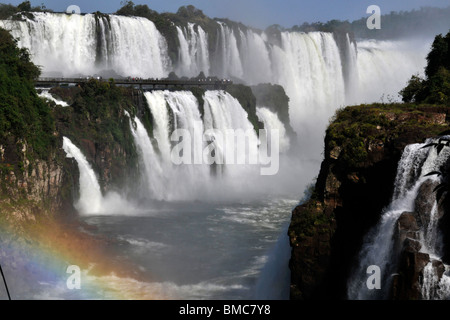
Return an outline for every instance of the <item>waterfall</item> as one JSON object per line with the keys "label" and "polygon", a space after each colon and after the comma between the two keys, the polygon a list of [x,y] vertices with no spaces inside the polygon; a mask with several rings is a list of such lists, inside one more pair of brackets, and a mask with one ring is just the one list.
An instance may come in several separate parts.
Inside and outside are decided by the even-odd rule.
{"label": "waterfall", "polygon": [[[396,223],[402,214],[412,212],[416,215],[424,215],[428,218],[420,217],[421,223],[425,224],[420,232],[420,238],[421,252],[429,254],[430,262],[423,271],[422,298],[427,299],[437,297],[433,292],[439,291],[441,297],[445,295],[444,285],[437,284],[439,280],[432,264],[432,260],[439,260],[439,246],[437,234],[438,205],[434,197],[430,208],[420,209],[427,212],[418,212],[416,206],[420,194],[425,183],[439,183],[439,179],[433,176],[425,176],[430,172],[439,171],[449,158],[450,152],[444,149],[439,155],[435,148],[422,148],[428,144],[439,140],[428,139],[424,144],[413,144],[406,147],[399,162],[394,186],[395,188],[392,201],[384,211],[378,224],[367,235],[358,259],[358,265],[348,282],[348,298],[353,299],[383,299],[388,297],[392,279],[392,274],[396,272],[396,257],[398,253],[394,245],[394,231]],[[379,266],[382,274],[381,290],[369,290],[366,284],[367,276],[366,269],[373,265]],[[440,281],[445,284],[449,280],[444,274]],[[434,192],[431,196],[435,196]]]}
{"label": "waterfall", "polygon": [[188,131],[192,139],[188,142],[191,150],[188,155],[192,161],[196,159],[202,159],[203,145],[203,126],[197,100],[190,91],[154,91],[145,93],[147,103],[154,120],[153,135],[156,148],[154,148],[148,134],[137,118],[135,120],[139,134],[134,133],[135,140],[141,151],[146,173],[145,180],[154,182],[154,187],[148,190],[148,196],[153,199],[160,200],[187,200],[196,199],[201,195],[205,185],[209,180],[209,168],[205,165],[192,163],[178,165],[174,164],[172,156],[172,132],[178,129]]}
{"label": "waterfall", "polygon": [[[135,117],[132,122],[132,131],[145,173],[142,178],[148,198],[167,201],[202,200],[209,197],[216,199],[245,190],[247,184],[252,185],[260,176],[259,140],[253,126],[248,119],[248,115],[237,100],[226,91],[205,91],[203,98],[205,104],[201,107],[198,101],[190,91],[158,91],[146,92],[144,95],[153,120],[152,132],[147,132],[142,123]],[[260,111],[268,125],[280,131],[284,135],[286,131],[277,116],[268,109]],[[179,155],[177,146],[184,146],[181,163],[177,163]],[[189,133],[189,140],[180,139],[179,133]],[[283,135],[280,139],[285,142],[284,148],[289,138]],[[203,118],[199,110],[203,109]]]}
{"label": "waterfall", "polygon": [[0,27],[10,30],[13,36],[19,39],[19,46],[29,48],[35,64],[43,66],[43,75],[75,76],[82,75],[87,76],[107,70],[121,76],[144,77],[163,77],[167,75],[170,65],[167,55],[167,45],[165,40],[150,20],[137,17],[122,17],[111,15],[97,18],[94,14],[78,15],[72,15],[48,13],[33,13],[33,19],[25,18],[25,21],[16,21],[6,20],[0,21]]}
{"label": "waterfall", "polygon": [[[197,63],[200,67],[199,69],[205,73],[205,75],[209,75],[210,73],[209,49],[209,47],[207,35],[205,31],[199,26],[197,26],[198,39],[196,42],[198,43],[197,56],[196,54],[197,59]],[[194,24],[189,24],[189,27],[191,31],[191,34],[195,34],[194,28]]]}
{"label": "waterfall", "polygon": [[356,66],[358,74],[358,84],[355,89],[359,90],[355,93],[355,102],[360,103],[368,103],[376,101],[387,102],[399,100],[398,92],[404,87],[413,74],[423,75],[423,71],[426,64],[425,58],[429,49],[429,43],[414,41],[409,42],[405,41],[372,41],[374,40],[358,41],[358,53]]}
{"label": "waterfall", "polygon": [[206,33],[202,28],[191,23],[189,23],[187,28],[176,27],[180,45],[179,50],[179,60],[176,72],[179,76],[196,77],[200,72],[204,72],[205,75],[209,75],[210,71],[209,53],[207,37]]}
{"label": "waterfall", "polygon": [[79,170],[79,198],[74,204],[76,210],[83,215],[108,215],[119,214],[117,215],[129,214],[133,215],[138,213],[138,209],[132,204],[127,201],[123,196],[115,192],[111,191],[103,195],[96,175],[93,169],[80,149],[72,143],[70,139],[66,137],[63,137],[63,149],[65,152],[67,158],[73,158],[76,160]]}
{"label": "waterfall", "polygon": [[289,300],[290,270],[288,266],[291,253],[291,248],[289,244],[288,230],[288,226],[285,226],[275,246],[269,254],[268,261],[262,270],[256,286],[254,297],[255,300]]}
{"label": "waterfall", "polygon": [[144,169],[144,178],[142,181],[145,192],[150,192],[154,195],[156,199],[161,200],[162,195],[166,192],[163,179],[164,177],[161,165],[157,158],[153,145],[144,126],[136,116],[132,122],[130,117],[130,127],[140,155],[140,159]]}
{"label": "waterfall", "polygon": [[344,76],[346,92],[346,104],[358,104],[359,80],[359,76],[357,67],[358,59],[358,49],[356,44],[351,42],[350,38],[348,34],[346,34],[346,45],[344,49],[345,55],[345,61],[343,61],[343,65],[345,65],[344,72]]}
{"label": "waterfall", "polygon": [[320,162],[320,155],[323,148],[323,133],[336,109],[351,104],[397,101],[399,100],[398,92],[406,85],[412,74],[422,73],[426,62],[425,58],[430,42],[382,41],[365,41],[351,42],[348,34],[342,44],[338,44],[332,33],[312,32],[306,33],[285,31],[281,33],[280,45],[276,45],[267,40],[267,35],[249,29],[245,31],[240,30],[239,41],[236,37],[235,30],[220,22],[219,37],[216,46],[212,73],[225,77],[239,78],[250,84],[266,82],[282,85],[290,99],[289,108],[291,124],[298,135],[298,141],[303,155]]}
{"label": "waterfall", "polygon": [[240,30],[242,59],[244,71],[244,77],[246,81],[252,84],[258,84],[262,82],[267,82],[266,78],[273,82],[272,69],[272,63],[270,55],[270,47],[264,37],[264,34],[261,35],[248,29],[247,33]]}
{"label": "waterfall", "polygon": [[[241,164],[237,166],[226,166],[228,175],[238,178],[244,175],[255,174],[255,166],[248,165],[253,158],[257,163],[258,153],[258,138],[254,130],[253,126],[248,119],[248,115],[236,99],[229,94],[223,91],[206,91],[204,98],[205,102],[204,109],[204,121],[206,130],[212,130],[216,129],[224,134],[223,139],[217,139],[213,142],[223,157],[224,164]],[[238,130],[247,137],[238,141],[235,136],[226,134],[229,129],[236,131]],[[242,156],[247,158],[242,160]]]}
{"label": "waterfall", "polygon": [[279,146],[280,152],[285,152],[289,150],[290,144],[290,140],[288,135],[287,135],[285,126],[279,119],[276,113],[272,112],[272,111],[265,107],[257,107],[256,113],[260,121],[264,124],[264,128],[269,131],[272,130],[278,130],[280,139]]}
{"label": "waterfall", "polygon": [[53,102],[57,105],[59,105],[63,107],[67,107],[70,105],[66,102],[61,100],[56,99],[52,94],[50,94],[48,90],[42,90],[42,91],[38,96],[42,98]]}
{"label": "waterfall", "polygon": [[281,47],[273,46],[271,54],[272,58],[273,82],[282,85],[290,99],[289,112],[292,126],[298,135],[302,154],[319,162],[319,156],[323,147],[323,133],[327,126],[330,117],[334,114],[335,110],[345,104],[345,87],[341,60],[338,47],[332,34],[317,32],[310,33],[284,32],[281,35]]}
{"label": "waterfall", "polygon": [[146,99],[148,105],[153,118],[153,136],[155,137],[160,155],[165,163],[170,161],[171,144],[169,137],[170,137],[171,126],[168,112],[168,108],[166,100],[166,96],[167,92],[161,91],[154,91],[150,92],[145,92],[144,95]]}
{"label": "waterfall", "polygon": [[241,58],[238,46],[237,39],[233,30],[224,23],[218,22],[220,31],[218,40],[216,45],[216,49],[215,66],[214,73],[219,76],[225,78],[234,77],[239,78],[243,78],[244,74]]}
{"label": "waterfall", "polygon": [[80,195],[79,199],[75,204],[76,209],[83,214],[99,213],[102,209],[103,196],[96,176],[94,171],[78,147],[75,146],[68,137],[63,137],[63,148],[68,158],[74,158],[78,165],[80,177],[79,180],[79,189]]}
{"label": "waterfall", "polygon": [[175,25],[179,44],[178,60],[172,62],[168,57],[167,42],[152,22],[144,18],[109,15],[102,16],[88,15],[72,15],[48,13],[33,13],[34,18],[23,21],[2,20],[0,25],[12,31],[13,36],[19,39],[19,45],[30,49],[34,63],[43,66],[44,75],[88,75],[106,70],[110,73],[125,76],[149,78],[161,78],[173,71],[183,76],[197,76],[202,70],[206,75],[238,79],[248,84],[271,83],[282,85],[290,99],[289,108],[291,125],[297,133],[299,146],[302,151],[302,157],[320,163],[323,146],[323,132],[336,109],[349,104],[398,101],[398,93],[406,84],[412,74],[423,72],[430,42],[382,41],[364,41],[352,42],[348,36],[339,44],[332,33],[318,32],[303,33],[283,30],[279,43],[273,44],[265,33],[217,21],[216,32],[216,43],[208,43],[210,36],[200,25],[189,23],[185,26]]}

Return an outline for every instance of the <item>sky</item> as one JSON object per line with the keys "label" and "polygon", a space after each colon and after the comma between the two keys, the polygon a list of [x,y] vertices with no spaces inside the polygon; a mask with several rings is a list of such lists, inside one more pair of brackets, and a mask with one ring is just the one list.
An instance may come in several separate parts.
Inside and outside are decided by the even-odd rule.
{"label": "sky", "polygon": [[[394,11],[407,11],[425,6],[444,7],[450,6],[450,0],[149,0],[145,1],[139,0],[134,0],[134,4],[147,4],[150,8],[159,12],[176,12],[180,6],[192,4],[201,10],[210,17],[226,18],[259,28],[264,28],[273,24],[278,24],[285,27],[290,27],[307,22],[324,22],[335,19],[352,21],[370,15],[365,12],[370,5],[379,5],[382,14]],[[69,5],[76,5],[80,7],[82,12],[87,13],[98,11],[111,14],[121,7],[122,0],[31,0],[32,6],[38,6],[42,4],[55,11],[65,11]],[[0,3],[9,3],[17,5],[25,0],[0,0]]]}

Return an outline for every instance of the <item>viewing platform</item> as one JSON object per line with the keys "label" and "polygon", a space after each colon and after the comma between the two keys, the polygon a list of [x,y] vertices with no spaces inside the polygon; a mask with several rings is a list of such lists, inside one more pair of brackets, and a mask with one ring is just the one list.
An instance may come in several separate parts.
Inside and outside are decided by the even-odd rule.
{"label": "viewing platform", "polygon": [[186,80],[154,79],[131,78],[119,79],[106,79],[99,77],[82,77],[78,78],[39,78],[35,81],[36,87],[54,87],[68,85],[76,85],[94,80],[104,82],[114,81],[115,85],[139,87],[139,89],[150,90],[161,90],[179,87],[183,88],[202,87],[206,89],[223,90],[227,88],[227,86],[233,84],[232,80],[223,79],[219,80],[215,78],[193,79]]}

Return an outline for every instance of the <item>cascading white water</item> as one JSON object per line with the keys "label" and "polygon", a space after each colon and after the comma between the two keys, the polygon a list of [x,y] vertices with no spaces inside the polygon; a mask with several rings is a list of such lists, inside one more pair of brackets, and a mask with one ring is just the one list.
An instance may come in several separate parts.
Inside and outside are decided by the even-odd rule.
{"label": "cascading white water", "polygon": [[[191,92],[185,91],[154,91],[145,93],[146,100],[154,120],[153,135],[155,139],[156,151],[145,129],[140,123],[138,119],[135,120],[140,134],[134,134],[135,140],[141,150],[147,175],[146,179],[155,183],[153,188],[148,189],[148,196],[153,199],[160,200],[189,200],[197,197],[202,193],[197,190],[204,188],[204,184],[209,181],[209,168],[201,164],[175,165],[172,158],[172,145],[171,136],[174,129],[186,130],[190,135],[191,139],[189,143],[192,152],[188,156],[193,160],[202,158],[203,146],[203,126],[197,100]],[[170,118],[169,109],[172,116]]]}
{"label": "cascading white water", "polygon": [[221,77],[229,77],[231,76],[239,78],[243,78],[244,74],[242,63],[238,46],[237,40],[233,30],[224,23],[218,22],[220,30],[219,38],[216,45],[215,70],[214,68],[215,74]]}
{"label": "cascading white water", "polygon": [[425,58],[429,48],[429,43],[416,41],[358,41],[357,63],[356,67],[358,74],[358,83],[354,91],[358,90],[354,95],[354,101],[350,101],[351,103],[390,102],[399,100],[398,92],[404,87],[413,74],[423,75],[423,71],[426,64]]}
{"label": "cascading white water", "polygon": [[[253,158],[253,163],[257,165],[258,157],[258,138],[253,126],[248,119],[248,114],[242,107],[237,99],[223,91],[206,91],[204,98],[205,102],[204,109],[204,122],[205,130],[212,130],[217,129],[224,134],[223,139],[215,139],[214,144],[223,157],[224,164],[241,164],[236,166],[226,166],[228,175],[237,178],[247,174],[251,176],[258,168],[255,166],[250,165]],[[246,140],[238,139],[233,135],[227,135],[226,132],[231,129],[235,133],[239,130],[246,136]],[[245,157],[243,160],[241,156]]]}
{"label": "cascading white water", "polygon": [[156,199],[161,200],[159,196],[166,192],[166,185],[163,180],[164,179],[163,170],[160,162],[157,157],[151,141],[144,126],[138,118],[134,118],[133,121],[130,117],[130,127],[140,155],[140,159],[143,165],[145,175],[141,182],[144,184],[146,193],[150,192]]}
{"label": "cascading white water", "polygon": [[[416,199],[421,185],[428,180],[434,181],[438,178],[426,176],[429,172],[439,171],[444,163],[448,160],[450,153],[446,150],[438,154],[435,148],[422,148],[427,144],[432,143],[433,139],[429,139],[423,144],[415,144],[406,146],[398,166],[394,193],[392,201],[385,210],[378,225],[368,233],[359,256],[358,265],[348,282],[348,299],[380,299],[387,298],[392,278],[390,273],[395,272],[395,253],[393,249],[394,243],[394,227],[399,217],[405,212],[414,212]],[[426,237],[421,242],[423,250],[438,259],[434,254],[436,242],[431,239],[436,239],[436,216],[437,205],[435,199],[434,204],[429,213],[430,220],[424,231]],[[432,287],[435,291],[437,279],[430,261],[430,265],[425,268],[422,292],[424,298],[432,298]],[[373,265],[379,266],[382,274],[381,290],[369,290],[366,283],[368,276],[365,269]],[[446,281],[445,276],[442,281]]]}
{"label": "cascading white water", "polygon": [[100,186],[94,171],[79,148],[74,145],[68,137],[63,137],[63,148],[68,158],[74,158],[78,165],[80,175],[79,182],[79,189],[80,195],[79,199],[75,204],[76,209],[83,214],[97,213],[101,211],[103,198]]}
{"label": "cascading white water", "polygon": [[290,107],[289,111],[292,127],[297,131],[300,143],[306,154],[316,157],[320,154],[322,147],[321,141],[329,119],[337,108],[343,106],[345,102],[345,91],[341,60],[338,48],[332,34],[316,32],[306,34],[298,33],[282,32],[282,48],[274,48],[273,55],[276,82],[282,85],[290,98]]}
{"label": "cascading white water", "polygon": [[346,34],[346,46],[344,49],[346,53],[345,58],[346,60],[343,61],[343,65],[345,65],[344,72],[344,76],[346,92],[346,104],[358,104],[359,89],[359,85],[358,62],[358,51],[356,43],[352,43],[348,34]]}
{"label": "cascading white water", "polygon": [[0,21],[0,25],[12,30],[13,35],[20,39],[19,44],[31,50],[34,62],[42,66],[45,73],[56,72],[66,76],[80,73],[87,74],[109,68],[121,75],[137,77],[164,77],[172,70],[182,75],[195,76],[201,71],[207,74],[224,78],[239,78],[250,84],[266,83],[270,82],[282,85],[290,99],[290,112],[291,125],[297,133],[303,157],[320,163],[323,140],[323,133],[331,117],[336,109],[345,105],[367,102],[398,100],[397,94],[413,74],[422,73],[429,44],[395,41],[360,41],[355,45],[348,37],[338,46],[333,34],[320,32],[303,33],[297,32],[282,32],[279,46],[270,42],[266,34],[249,29],[244,31],[236,27],[230,27],[224,22],[218,22],[217,42],[213,44],[208,43],[208,35],[200,26],[190,23],[185,27],[177,26],[179,44],[179,59],[172,68],[168,58],[166,41],[156,29],[153,23],[147,19],[109,15],[104,17],[41,13],[36,13],[34,20],[16,21]]}
{"label": "cascading white water", "polygon": [[[328,33],[315,32],[311,33],[285,32],[281,33],[281,46],[270,45],[267,41],[265,34],[259,34],[251,30],[240,33],[241,43],[239,49],[235,51],[237,40],[231,28],[221,24],[221,35],[219,43],[220,64],[227,66],[226,72],[218,73],[225,77],[234,77],[241,78],[252,84],[264,82],[270,82],[282,85],[290,98],[290,116],[292,125],[299,135],[303,148],[317,148],[312,152],[306,151],[307,154],[320,154],[320,140],[327,124],[335,109],[345,104],[345,86],[342,65],[338,46],[332,34]],[[311,121],[314,117],[314,125],[311,127]],[[242,59],[242,68],[239,67],[239,63]],[[215,69],[220,70],[220,65]],[[227,40],[228,44],[224,44]]]}
{"label": "cascading white water", "polygon": [[80,149],[72,143],[70,139],[66,137],[63,137],[63,149],[66,153],[67,158],[73,158],[76,160],[79,170],[79,198],[74,204],[75,207],[80,214],[85,215],[110,215],[117,214],[121,215],[126,214],[137,214],[138,210],[118,193],[111,191],[103,195],[96,175],[93,169]]}
{"label": "cascading white water", "polygon": [[244,78],[248,83],[255,84],[263,82],[273,81],[272,70],[272,63],[270,55],[270,47],[265,38],[265,34],[261,35],[248,29],[247,32],[240,31],[241,43],[241,49],[242,63],[244,71]]}
{"label": "cascading white water", "polygon": [[0,20],[0,27],[10,30],[13,36],[19,39],[19,45],[29,49],[35,63],[43,67],[43,75],[59,74],[63,76],[90,75],[106,70],[112,70],[121,76],[142,77],[163,77],[167,75],[170,65],[167,55],[167,46],[166,42],[153,23],[147,19],[136,17],[121,17],[112,15],[96,19],[95,15],[91,14],[81,15],[72,15],[48,13],[33,13],[34,19],[27,18],[23,21]]}
{"label": "cascading white water", "polygon": [[[208,195],[219,198],[241,190],[260,176],[259,155],[259,140],[253,126],[248,119],[248,114],[234,97],[224,91],[206,91],[204,96],[203,119],[200,113],[200,107],[194,95],[188,91],[154,91],[144,93],[153,119],[153,141],[138,119],[134,119],[135,123],[132,127],[134,137],[142,157],[147,177],[144,179],[155,182],[155,187],[150,187],[147,191],[150,198],[158,200],[182,200],[205,199]],[[285,136],[285,130],[277,116],[267,109],[260,112],[269,126],[280,131],[279,135],[284,147],[288,147],[288,140]],[[183,162],[179,164],[174,161],[174,156],[178,157],[175,147],[180,144],[178,133],[188,133],[191,139],[187,144],[188,148],[183,149]],[[247,183],[242,183],[245,176]],[[238,137],[233,134],[243,134]]]}
{"label": "cascading white water", "polygon": [[156,140],[159,153],[163,161],[168,163],[170,161],[171,145],[170,138],[171,130],[171,126],[170,119],[168,111],[169,106],[167,105],[166,98],[166,92],[162,91],[154,91],[150,92],[145,92],[144,94],[151,113],[153,118],[153,135]]}
{"label": "cascading white water", "polygon": [[[425,53],[400,49],[397,42],[361,42],[357,49],[347,38],[349,57],[343,62],[337,44],[332,34],[316,32],[312,33],[281,32],[281,46],[270,44],[265,34],[250,30],[237,32],[224,23],[219,23],[219,33],[214,55],[209,57],[207,35],[201,27],[190,24],[185,29],[178,27],[180,47],[180,59],[173,69],[168,58],[166,41],[156,29],[153,23],[143,18],[109,16],[96,19],[94,15],[75,15],[36,13],[34,20],[16,21],[0,21],[0,26],[10,29],[22,47],[30,48],[34,62],[43,66],[44,75],[74,76],[80,74],[88,75],[110,69],[120,75],[146,78],[151,77],[162,78],[173,70],[183,75],[193,76],[202,71],[206,74],[239,78],[251,84],[270,82],[283,85],[290,99],[290,115],[293,127],[298,132],[303,154],[319,162],[323,131],[335,109],[350,102],[378,101],[383,93],[394,94],[406,84],[406,80],[425,65]],[[242,198],[248,198],[251,191],[264,185],[251,176],[259,171],[243,167],[223,166],[224,176],[211,175],[210,165],[176,166],[171,162],[172,143],[170,136],[174,129],[184,129],[196,135],[210,129],[248,129],[252,127],[242,106],[227,93],[219,91],[208,92],[205,96],[204,117],[201,121],[198,103],[190,92],[153,92],[145,94],[154,120],[151,139],[139,119],[132,119],[132,131],[144,168],[143,173],[150,198],[161,200],[196,200],[219,199],[231,189]],[[80,168],[80,198],[76,206],[83,213],[114,212],[113,204],[108,209],[103,197],[92,169],[78,148],[65,138],[64,147],[68,155],[75,158]],[[393,205],[392,216],[399,214],[398,208],[408,208],[415,189],[406,183],[400,190],[397,203]],[[283,128],[272,114],[259,107],[258,115],[268,128]],[[198,154],[206,144],[197,139],[193,144],[193,151]],[[391,217],[386,217],[385,229],[380,227],[382,234],[388,234]],[[303,176],[309,181],[317,170],[310,170]],[[442,283],[437,294],[445,297],[445,287]],[[345,78],[344,62],[351,77]],[[386,251],[387,243],[374,250]],[[123,212],[131,212],[129,207]]]}
{"label": "cascading white water", "polygon": [[280,152],[288,152],[290,145],[290,139],[286,132],[285,126],[279,119],[276,113],[272,112],[272,111],[265,107],[257,107],[256,113],[260,121],[264,124],[264,128],[269,131],[272,130],[278,130],[279,134],[279,148]]}
{"label": "cascading white water", "polygon": [[329,119],[337,108],[343,106],[346,101],[345,85],[340,54],[336,41],[331,33],[314,32],[310,33],[288,32],[281,32],[281,46],[270,44],[265,34],[261,34],[250,30],[240,32],[240,42],[239,45],[233,30],[222,23],[220,27],[220,38],[218,42],[217,55],[213,70],[223,77],[229,77],[240,78],[251,84],[257,84],[263,82],[269,82],[282,85],[290,98],[289,109],[291,124],[298,134],[303,153],[309,157],[318,159],[322,148],[322,134],[325,129]]}
{"label": "cascading white water", "polygon": [[189,22],[187,28],[182,28],[177,26],[178,39],[180,44],[179,51],[179,61],[175,72],[180,76],[192,77],[197,76],[201,72],[208,76],[210,72],[210,67],[208,43],[206,33],[202,28]]}
{"label": "cascading white water", "polygon": [[178,39],[180,44],[179,51],[179,64],[177,72],[181,75],[185,75],[187,76],[191,75],[191,70],[193,63],[190,50],[188,41],[181,28],[177,26]]}
{"label": "cascading white water", "polygon": [[66,102],[61,100],[56,99],[52,94],[50,94],[48,90],[43,90],[38,96],[42,98],[53,102],[57,105],[59,105],[63,107],[67,107],[70,105]]}
{"label": "cascading white water", "polygon": [[[347,35],[344,43],[339,47],[332,33],[314,32],[307,33],[293,32],[281,32],[281,45],[275,45],[269,42],[265,33],[259,33],[250,29],[245,32],[241,31],[239,42],[231,28],[221,22],[220,35],[216,50],[217,54],[213,67],[216,73],[224,77],[240,78],[251,84],[269,82],[282,85],[290,99],[289,108],[291,124],[297,134],[303,158],[312,159],[319,164],[323,145],[323,133],[336,109],[351,104],[398,101],[398,92],[405,86],[411,75],[417,73],[421,74],[426,63],[425,57],[428,50],[429,41],[416,42],[390,41],[360,41],[353,43]],[[238,67],[241,61],[242,68]],[[340,52],[345,52],[344,57]]]}

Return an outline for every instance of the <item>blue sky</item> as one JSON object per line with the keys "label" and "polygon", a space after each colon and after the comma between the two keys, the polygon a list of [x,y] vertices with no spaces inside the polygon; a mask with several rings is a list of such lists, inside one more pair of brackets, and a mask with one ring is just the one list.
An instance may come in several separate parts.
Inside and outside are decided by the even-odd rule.
{"label": "blue sky", "polygon": [[[150,8],[160,12],[176,12],[180,6],[191,4],[204,11],[204,13],[211,17],[229,18],[233,20],[242,22],[247,25],[263,28],[273,24],[278,24],[288,27],[305,22],[327,21],[332,19],[353,20],[368,16],[365,11],[369,5],[378,5],[383,13],[394,11],[417,9],[423,6],[445,7],[450,6],[450,0],[277,0],[151,0],[147,1],[135,0],[134,4],[147,4]],[[121,5],[121,0],[30,0],[33,6],[44,4],[55,11],[64,11],[70,5],[78,5],[83,12],[101,11],[107,13],[115,12]],[[16,5],[24,0],[0,0],[0,3],[10,3]]]}

